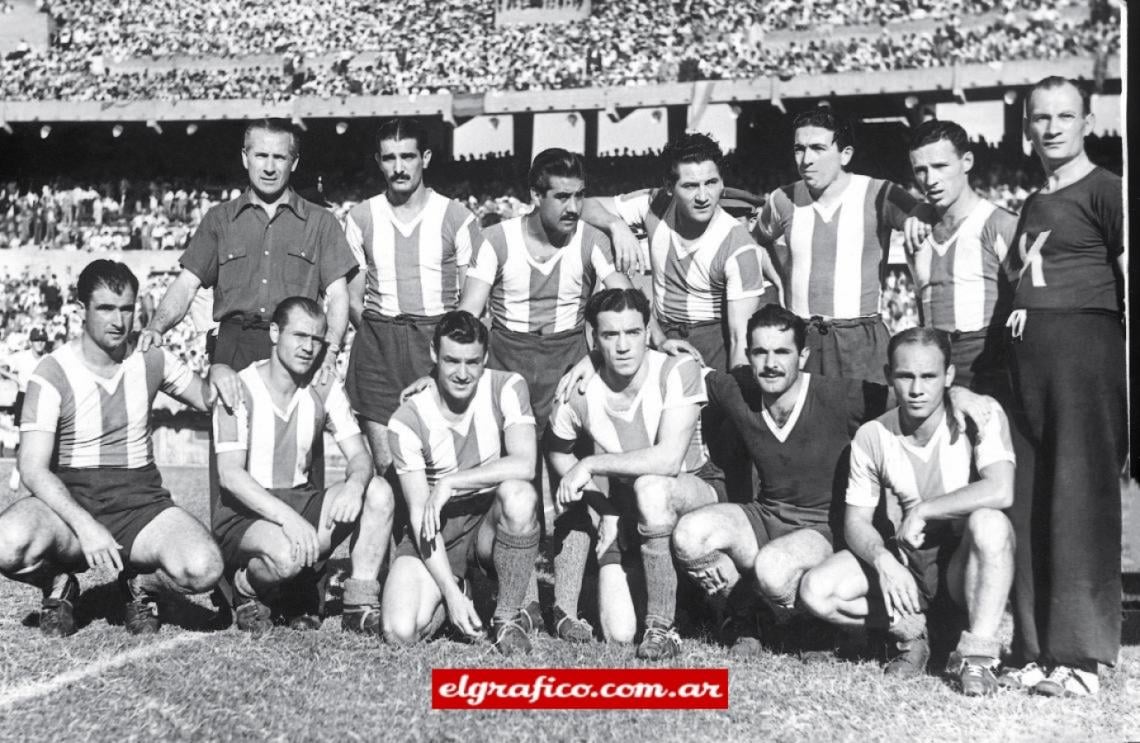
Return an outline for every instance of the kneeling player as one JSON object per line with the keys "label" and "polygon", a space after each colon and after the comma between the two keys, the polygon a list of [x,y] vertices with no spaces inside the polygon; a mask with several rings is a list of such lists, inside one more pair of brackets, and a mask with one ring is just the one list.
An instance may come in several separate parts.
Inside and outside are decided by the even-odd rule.
{"label": "kneeling player", "polygon": [[[987,424],[975,435],[957,430],[947,412],[946,393],[954,377],[949,337],[938,330],[916,327],[890,339],[888,374],[901,406],[860,427],[853,442],[844,533],[850,551],[843,550],[803,576],[800,598],[813,614],[838,624],[857,626],[886,625],[897,650],[885,671],[902,676],[922,673],[929,658],[925,613],[941,587],[969,613],[969,630],[962,633],[956,652],[958,680],[965,695],[993,694],[998,685],[994,674],[1001,648],[997,632],[1012,581],[1014,541],[1011,524],[1001,511],[1013,501],[1014,462],[1007,419],[995,401]],[[887,541],[871,521],[884,487],[898,495],[904,516],[895,536]]]}
{"label": "kneeling player", "polygon": [[173,502],[153,461],[150,409],[159,389],[204,412],[208,386],[170,353],[154,347],[137,354],[127,339],[133,324],[138,282],[126,264],[98,259],[85,267],[78,278],[77,293],[83,309],[82,335],[42,359],[29,381],[22,412],[19,466],[32,497],[19,500],[0,515],[0,574],[42,588],[43,598],[39,627],[47,635],[66,636],[76,631],[72,608],[80,592],[74,573],[98,566],[120,570],[119,583],[126,599],[125,626],[134,635],[159,631],[157,594],[164,590],[187,594],[209,591],[221,576],[222,564],[218,549],[203,525]]}
{"label": "kneeling player", "polygon": [[[645,635],[637,650],[638,657],[654,660],[672,658],[680,652],[680,641],[673,627],[676,604],[677,578],[669,541],[680,515],[718,500],[718,488],[701,477],[708,474],[708,459],[697,424],[706,395],[699,365],[688,355],[673,357],[647,348],[650,309],[644,294],[635,289],[607,289],[591,297],[585,313],[603,364],[597,375],[555,407],[548,435],[551,464],[563,477],[556,496],[562,506],[586,498],[603,512],[599,535],[599,609],[604,637],[610,641],[632,642],[638,626],[630,580],[645,578]],[[573,453],[576,441],[584,435],[591,437],[600,453],[579,460]],[[602,489],[594,477],[609,477],[609,500],[599,498]]]}
{"label": "kneeling player", "polygon": [[[320,306],[310,299],[292,296],[276,307],[269,330],[273,348],[269,359],[251,365],[237,375],[243,386],[243,400],[232,413],[217,405],[214,412],[215,448],[222,496],[213,523],[233,587],[237,628],[259,633],[272,624],[270,604],[276,603],[284,620],[294,629],[314,629],[320,627],[320,577],[325,559],[344,538],[352,533],[351,576],[344,585],[344,629],[380,635],[378,574],[390,536],[394,500],[391,488],[382,478],[373,475],[372,461],[339,380],[316,385],[311,379],[323,352],[326,318]],[[313,446],[326,430],[335,437],[347,461],[345,480],[321,492],[313,486],[311,474]]]}
{"label": "kneeling player", "polygon": [[507,655],[531,651],[528,635],[538,622],[537,614],[523,608],[538,552],[537,494],[531,483],[536,455],[534,424],[526,383],[519,374],[486,369],[487,328],[467,311],[445,313],[436,327],[431,345],[435,384],[410,396],[389,421],[389,442],[407,513],[396,534],[397,541],[384,593],[383,624],[386,637],[393,643],[408,644],[432,637],[447,617],[456,630],[471,639],[481,635],[482,626],[469,594],[467,576],[473,562],[498,576],[499,592],[492,622],[492,638],[498,650]]}

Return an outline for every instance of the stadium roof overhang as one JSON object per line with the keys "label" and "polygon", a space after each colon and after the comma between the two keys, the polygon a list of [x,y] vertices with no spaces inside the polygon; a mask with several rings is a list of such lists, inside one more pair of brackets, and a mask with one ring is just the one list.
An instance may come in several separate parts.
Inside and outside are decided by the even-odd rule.
{"label": "stadium roof overhang", "polygon": [[210,100],[101,102],[95,101],[0,101],[0,123],[43,122],[215,121],[238,120],[267,116],[297,119],[411,116],[440,117],[449,122],[474,115],[599,110],[611,111],[645,107],[721,103],[768,102],[782,109],[785,101],[853,96],[901,94],[952,94],[962,99],[972,91],[996,91],[1027,86],[1048,75],[1116,81],[1121,77],[1121,59],[1114,55],[1098,73],[1093,57],[1021,61],[908,70],[842,73],[781,78],[774,77],[617,87],[512,92],[494,91],[479,95],[443,93],[407,96],[357,96],[342,98],[299,97],[282,103],[253,100]]}

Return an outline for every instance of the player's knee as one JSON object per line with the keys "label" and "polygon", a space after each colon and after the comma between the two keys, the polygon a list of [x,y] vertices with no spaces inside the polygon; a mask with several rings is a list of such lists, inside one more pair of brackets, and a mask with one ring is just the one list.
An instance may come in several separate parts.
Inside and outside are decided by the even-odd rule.
{"label": "player's knee", "polygon": [[532,484],[528,482],[519,480],[506,480],[497,489],[496,496],[499,502],[502,515],[507,525],[513,528],[524,528],[537,525],[537,517],[535,512],[537,500],[537,494]]}
{"label": "player's knee", "polygon": [[634,483],[635,498],[639,519],[639,523],[652,526],[669,525],[675,523],[675,515],[670,508],[669,497],[671,485],[669,478],[653,475],[645,475],[637,478]]}
{"label": "player's knee", "polygon": [[601,618],[601,628],[603,637],[605,641],[611,643],[628,644],[633,643],[636,635],[636,623],[629,621],[624,618],[618,618],[603,615]]}
{"label": "player's knee", "polygon": [[301,564],[293,552],[292,545],[287,542],[283,543],[264,550],[261,556],[269,573],[267,577],[276,582],[281,582],[292,579],[300,572]]}
{"label": "player's knee", "polygon": [[825,619],[829,617],[832,611],[833,597],[832,586],[824,574],[818,571],[810,570],[803,575],[799,583],[798,594],[800,602],[812,615]]}
{"label": "player's knee", "polygon": [[679,519],[672,533],[672,543],[674,554],[682,561],[689,560],[707,554],[710,550],[707,544],[707,529],[704,520],[698,512],[690,512]]}
{"label": "player's knee", "polygon": [[765,555],[762,549],[754,567],[754,574],[758,588],[761,594],[777,606],[784,608],[791,608],[796,601],[799,580],[801,576],[800,572],[792,568],[777,555]]}
{"label": "player's knee", "polygon": [[966,527],[975,551],[986,557],[998,557],[1012,553],[1014,548],[1014,536],[1012,526],[1007,517],[1000,511],[994,509],[984,508],[973,512],[968,517]]}
{"label": "player's knee", "polygon": [[171,577],[178,585],[192,593],[205,592],[215,586],[222,575],[223,569],[223,563],[221,555],[217,547],[212,544],[196,550],[180,561],[176,568],[170,571]]}
{"label": "player's knee", "polygon": [[382,630],[387,643],[396,646],[409,646],[414,644],[418,641],[419,637],[414,616],[406,612],[392,611],[385,611],[382,615]]}
{"label": "player's knee", "polygon": [[394,493],[388,482],[380,476],[374,476],[370,481],[365,493],[364,507],[370,514],[374,518],[391,521],[394,515],[395,505]]}

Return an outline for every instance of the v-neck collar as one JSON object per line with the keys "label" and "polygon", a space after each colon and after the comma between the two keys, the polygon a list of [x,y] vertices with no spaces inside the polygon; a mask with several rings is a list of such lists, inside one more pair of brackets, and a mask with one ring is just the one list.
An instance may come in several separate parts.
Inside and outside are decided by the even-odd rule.
{"label": "v-neck collar", "polygon": [[254,364],[254,373],[276,417],[284,422],[288,421],[297,407],[299,400],[304,388],[299,385],[295,390],[285,410],[281,410],[277,405],[268,384],[262,375],[261,370],[269,363],[268,359]]}
{"label": "v-neck collar", "polygon": [[381,195],[380,201],[382,213],[404,237],[410,237],[421,222],[434,200],[434,192],[431,188],[427,188],[423,207],[408,223],[399,218],[388,199],[386,194]]}
{"label": "v-neck collar", "polygon": [[968,215],[961,220],[954,230],[945,240],[941,241],[936,240],[932,231],[928,239],[934,252],[941,257],[945,255],[949,249],[957,240],[959,236],[968,224],[973,224],[975,220],[979,217],[987,202],[980,198],[978,202]]}
{"label": "v-neck collar", "polygon": [[72,358],[71,360],[102,388],[109,394],[113,393],[118,387],[122,381],[126,365],[133,355],[128,355],[118,366],[114,374],[109,377],[104,377],[96,373],[82,358],[82,354],[69,344],[65,348]]}
{"label": "v-neck collar", "polygon": [[774,437],[781,443],[785,443],[793,430],[799,418],[805,403],[809,386],[811,381],[811,373],[801,372],[802,382],[797,398],[790,415],[783,426],[778,425],[774,418],[769,413],[767,407],[762,405],[761,415],[766,425]]}
{"label": "v-neck collar", "polygon": [[515,229],[517,230],[516,237],[519,241],[524,258],[533,269],[545,275],[549,276],[561,260],[565,252],[580,249],[582,230],[582,224],[581,220],[576,226],[575,233],[564,247],[555,249],[554,253],[546,259],[541,261],[534,258],[527,245],[525,223],[525,217],[519,217]]}
{"label": "v-neck collar", "polygon": [[[943,439],[950,434],[946,422],[946,412],[944,408],[941,413],[941,418],[938,424],[937,429],[925,445],[920,446],[912,442],[911,436],[901,435],[898,440],[904,449],[925,463],[929,462]],[[899,429],[901,432],[901,410],[896,409],[896,416],[898,416]]]}

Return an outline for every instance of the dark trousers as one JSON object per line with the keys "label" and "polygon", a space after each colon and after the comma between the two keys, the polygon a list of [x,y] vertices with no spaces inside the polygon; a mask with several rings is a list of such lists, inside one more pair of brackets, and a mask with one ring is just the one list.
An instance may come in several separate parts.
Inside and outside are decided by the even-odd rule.
{"label": "dark trousers", "polygon": [[1012,649],[1016,661],[1042,661],[1087,668],[1093,662],[1114,665],[1119,651],[1121,631],[1121,473],[1127,450],[1124,329],[1118,316],[1107,313],[1054,313],[1030,311],[1022,339],[1011,341],[1010,358],[1014,395],[1011,414],[1017,466],[1015,501],[1009,513],[1017,538],[1013,602],[1015,627]]}

